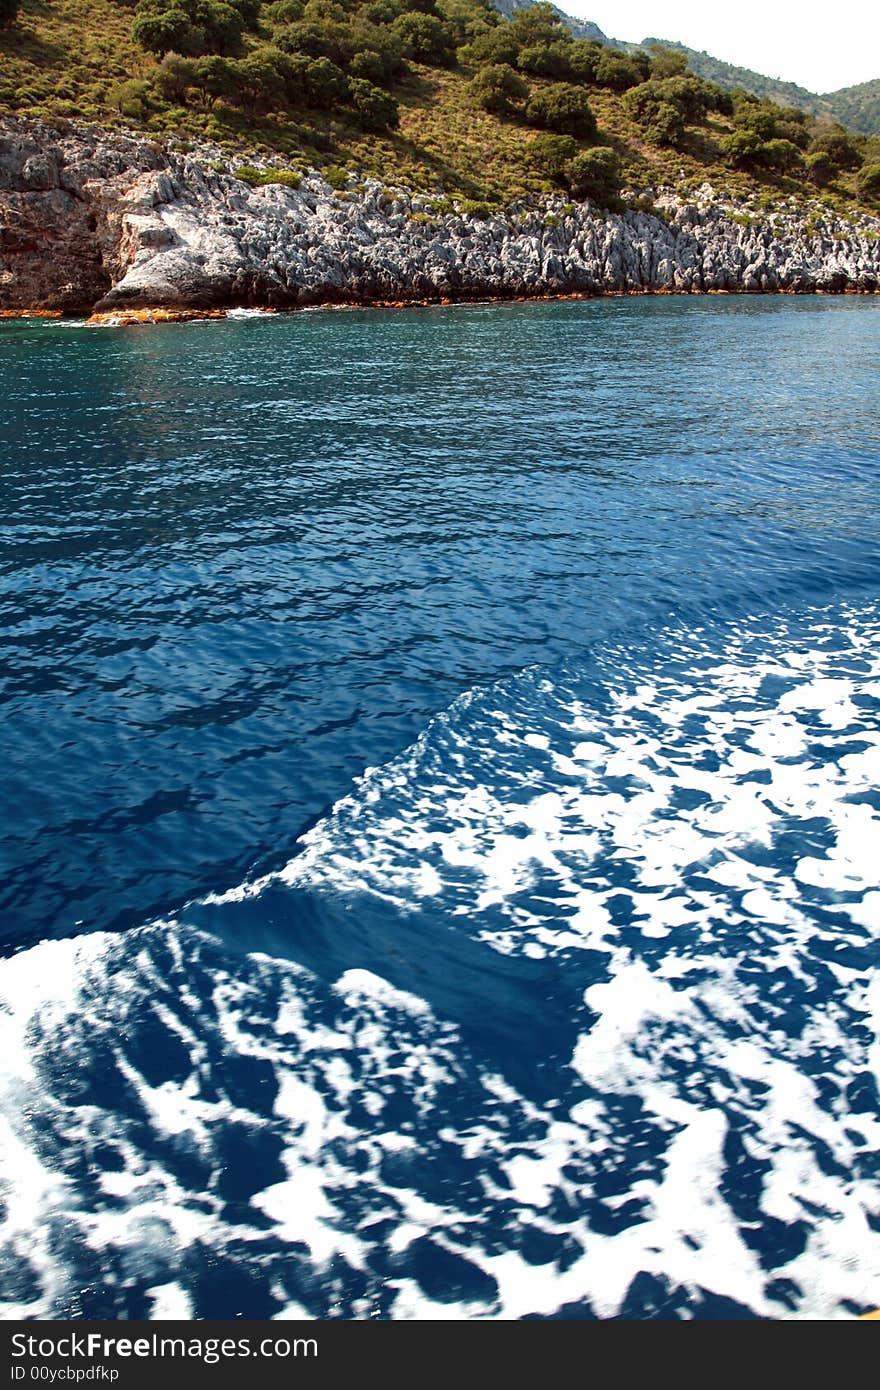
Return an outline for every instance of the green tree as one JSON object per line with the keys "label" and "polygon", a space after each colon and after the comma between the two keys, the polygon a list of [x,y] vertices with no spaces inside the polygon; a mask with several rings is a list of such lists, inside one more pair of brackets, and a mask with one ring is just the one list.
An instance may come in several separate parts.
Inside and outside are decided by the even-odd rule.
{"label": "green tree", "polygon": [[595,63],[594,80],[597,85],[619,91],[624,91],[635,86],[643,81],[645,75],[640,69],[632,57],[609,48],[603,48]]}
{"label": "green tree", "polygon": [[588,198],[603,207],[615,207],[620,202],[621,180],[620,161],[612,149],[596,148],[578,153],[569,163],[566,172],[572,194],[578,198]]}
{"label": "green tree", "polygon": [[807,175],[811,182],[820,187],[826,187],[833,182],[839,172],[838,167],[825,151],[819,150],[806,154],[805,163]]}
{"label": "green tree", "polygon": [[564,83],[554,83],[534,93],[526,108],[526,116],[529,123],[542,128],[587,139],[595,137],[597,124],[586,94],[581,87]]}
{"label": "green tree", "polygon": [[167,101],[178,102],[183,100],[189,88],[196,85],[195,75],[196,61],[171,51],[165,55],[152,77],[153,85],[162,98]]}
{"label": "green tree", "polygon": [[688,67],[688,62],[686,54],[675,48],[660,44],[651,45],[649,56],[649,66],[650,76],[661,79],[686,74]]}
{"label": "green tree", "polygon": [[398,16],[403,13],[404,6],[397,0],[373,0],[360,11],[361,16],[369,22],[378,25],[391,25]]}
{"label": "green tree", "polygon": [[[389,85],[402,76],[405,70],[402,41],[393,32],[391,27],[371,24],[358,14],[349,29],[350,56],[348,60],[353,75],[365,78],[379,85]],[[356,61],[361,54],[368,54],[369,58],[361,59],[356,67]]]}
{"label": "green tree", "polygon": [[134,39],[149,51],[160,57],[171,51],[182,53],[192,50],[196,36],[190,16],[179,8],[171,8],[157,13],[151,12],[140,13],[134,22],[132,32]]}
{"label": "green tree", "polygon": [[234,100],[238,90],[235,67],[231,61],[218,55],[207,55],[196,60],[194,66],[194,83],[205,105],[213,106],[218,99]]}
{"label": "green tree", "polygon": [[350,85],[348,77],[340,68],[325,57],[314,59],[296,53],[288,58],[286,73],[288,95],[296,104],[319,110],[332,110],[348,101],[350,94]]}
{"label": "green tree", "polygon": [[518,55],[517,64],[520,70],[534,76],[553,78],[562,78],[570,76],[570,70],[568,58],[568,50],[572,45],[559,42],[549,44],[537,44],[523,48]]}
{"label": "green tree", "polygon": [[388,93],[368,81],[358,78],[352,78],[349,83],[350,89],[350,99],[361,125],[366,129],[372,131],[381,131],[399,126],[399,109],[397,101]]}
{"label": "green tree", "polygon": [[680,146],[685,136],[685,124],[680,106],[675,102],[661,101],[654,106],[645,128],[645,137],[648,142],[659,147],[674,148]]}
{"label": "green tree", "polygon": [[880,203],[880,164],[865,164],[858,173],[857,182],[858,191],[862,197],[871,202]]}
{"label": "green tree", "polygon": [[572,42],[571,32],[560,13],[551,3],[539,3],[517,10],[509,24],[519,46],[528,46],[538,44],[551,44],[557,41]]}
{"label": "green tree", "polygon": [[748,129],[739,129],[720,140],[720,149],[725,160],[735,168],[751,169],[760,165],[760,154],[763,143],[760,137],[755,131]]}
{"label": "green tree", "polygon": [[287,94],[287,85],[285,79],[285,55],[268,48],[254,50],[244,58],[234,63],[233,70],[237,84],[246,104],[260,110],[272,110],[284,105]]}
{"label": "green tree", "polygon": [[302,20],[279,28],[273,31],[274,41],[279,48],[288,53],[301,53],[311,57],[331,57],[332,39],[327,27],[312,20]]}
{"label": "green tree", "polygon": [[568,135],[545,133],[536,136],[529,145],[527,155],[529,163],[539,172],[556,181],[563,181],[564,171],[577,152],[577,147],[575,139]]}
{"label": "green tree", "polygon": [[274,3],[264,4],[260,10],[261,19],[274,28],[284,26],[299,21],[302,17],[305,0],[274,0]]}
{"label": "green tree", "polygon": [[409,12],[403,14],[393,22],[393,31],[401,41],[406,56],[430,66],[451,66],[455,60],[455,44],[451,30],[437,16],[416,12]]}
{"label": "green tree", "polygon": [[150,85],[146,80],[132,79],[113,85],[108,94],[108,100],[124,117],[134,120],[143,120],[147,113],[150,94]]}
{"label": "green tree", "polygon": [[819,128],[811,139],[808,147],[809,153],[823,152],[840,170],[857,170],[863,162],[861,152],[853,140],[840,125]]}
{"label": "green tree", "polygon": [[789,140],[784,138],[777,138],[764,142],[759,153],[759,159],[762,166],[771,169],[784,173],[791,173],[801,165],[802,161],[801,153],[797,146]]}
{"label": "green tree", "polygon": [[460,50],[461,60],[473,66],[504,64],[511,66],[516,64],[520,49],[520,45],[509,23],[503,23],[491,30],[474,38],[468,45]]}
{"label": "green tree", "polygon": [[240,50],[243,27],[244,27],[242,16],[238,9],[222,0],[196,0],[193,9],[193,23],[202,29],[205,35],[205,49],[226,56],[232,56]]}
{"label": "green tree", "polygon": [[806,126],[806,114],[793,108],[784,108],[767,99],[758,99],[744,92],[735,92],[734,97],[734,122],[737,129],[751,131],[763,141],[786,139],[804,149],[809,144],[809,133]]}
{"label": "green tree", "polygon": [[511,67],[505,64],[495,64],[481,69],[475,76],[469,85],[470,94],[474,104],[483,110],[502,116],[510,116],[516,113],[528,97],[529,91],[527,84],[523,80]]}
{"label": "green tree", "polygon": [[575,80],[590,84],[594,83],[596,79],[596,64],[605,50],[604,46],[593,40],[581,39],[575,39],[567,46],[569,68],[571,75]]}

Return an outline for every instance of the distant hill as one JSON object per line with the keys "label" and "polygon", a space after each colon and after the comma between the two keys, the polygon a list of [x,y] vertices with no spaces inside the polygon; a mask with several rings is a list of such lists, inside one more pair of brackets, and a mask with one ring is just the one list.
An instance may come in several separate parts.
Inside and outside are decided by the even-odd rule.
{"label": "distant hill", "polygon": [[834,116],[847,128],[865,135],[880,135],[880,78],[864,83],[841,89],[827,95],[820,100],[827,101]]}

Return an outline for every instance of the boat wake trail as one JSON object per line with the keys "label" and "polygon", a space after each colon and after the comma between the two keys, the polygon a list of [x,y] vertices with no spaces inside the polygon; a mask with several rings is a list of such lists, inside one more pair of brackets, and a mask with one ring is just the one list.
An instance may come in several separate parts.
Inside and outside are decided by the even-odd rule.
{"label": "boat wake trail", "polygon": [[459,699],[399,759],[372,771],[305,837],[284,869],[130,933],[42,943],[0,965],[1,1306],[4,1317],[848,1317],[879,1303],[880,862],[880,609],[853,603],[665,632],[641,644],[605,643],[583,664],[534,670]]}

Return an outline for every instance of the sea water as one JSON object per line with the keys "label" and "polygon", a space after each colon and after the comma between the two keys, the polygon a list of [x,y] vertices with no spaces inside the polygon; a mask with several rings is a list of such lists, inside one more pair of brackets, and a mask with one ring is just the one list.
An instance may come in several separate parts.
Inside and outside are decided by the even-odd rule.
{"label": "sea water", "polygon": [[880,1304],[880,982],[880,535],[878,531],[880,306],[874,299],[658,299],[307,314],[118,331],[27,320],[0,328],[3,642],[0,1042],[0,1303],[4,1317],[846,1317]]}

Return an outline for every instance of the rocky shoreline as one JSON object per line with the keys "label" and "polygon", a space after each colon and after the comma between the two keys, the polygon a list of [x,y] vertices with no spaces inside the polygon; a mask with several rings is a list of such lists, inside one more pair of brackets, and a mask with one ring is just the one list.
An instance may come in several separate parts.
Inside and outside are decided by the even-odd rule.
{"label": "rocky shoreline", "polygon": [[96,127],[52,127],[36,122],[0,117],[0,312],[5,316],[37,310],[139,319],[132,311],[153,310],[166,317],[247,306],[280,309],[326,304],[392,304],[640,293],[880,293],[880,217],[849,217],[784,207],[768,213],[720,202],[706,185],[688,203],[656,194],[657,215],[636,210],[617,215],[552,196],[538,209],[524,205],[488,219],[438,208],[436,200],[365,181],[338,192],[313,172],[295,188],[274,182],[254,188],[235,177],[227,155],[206,147],[186,153]]}

